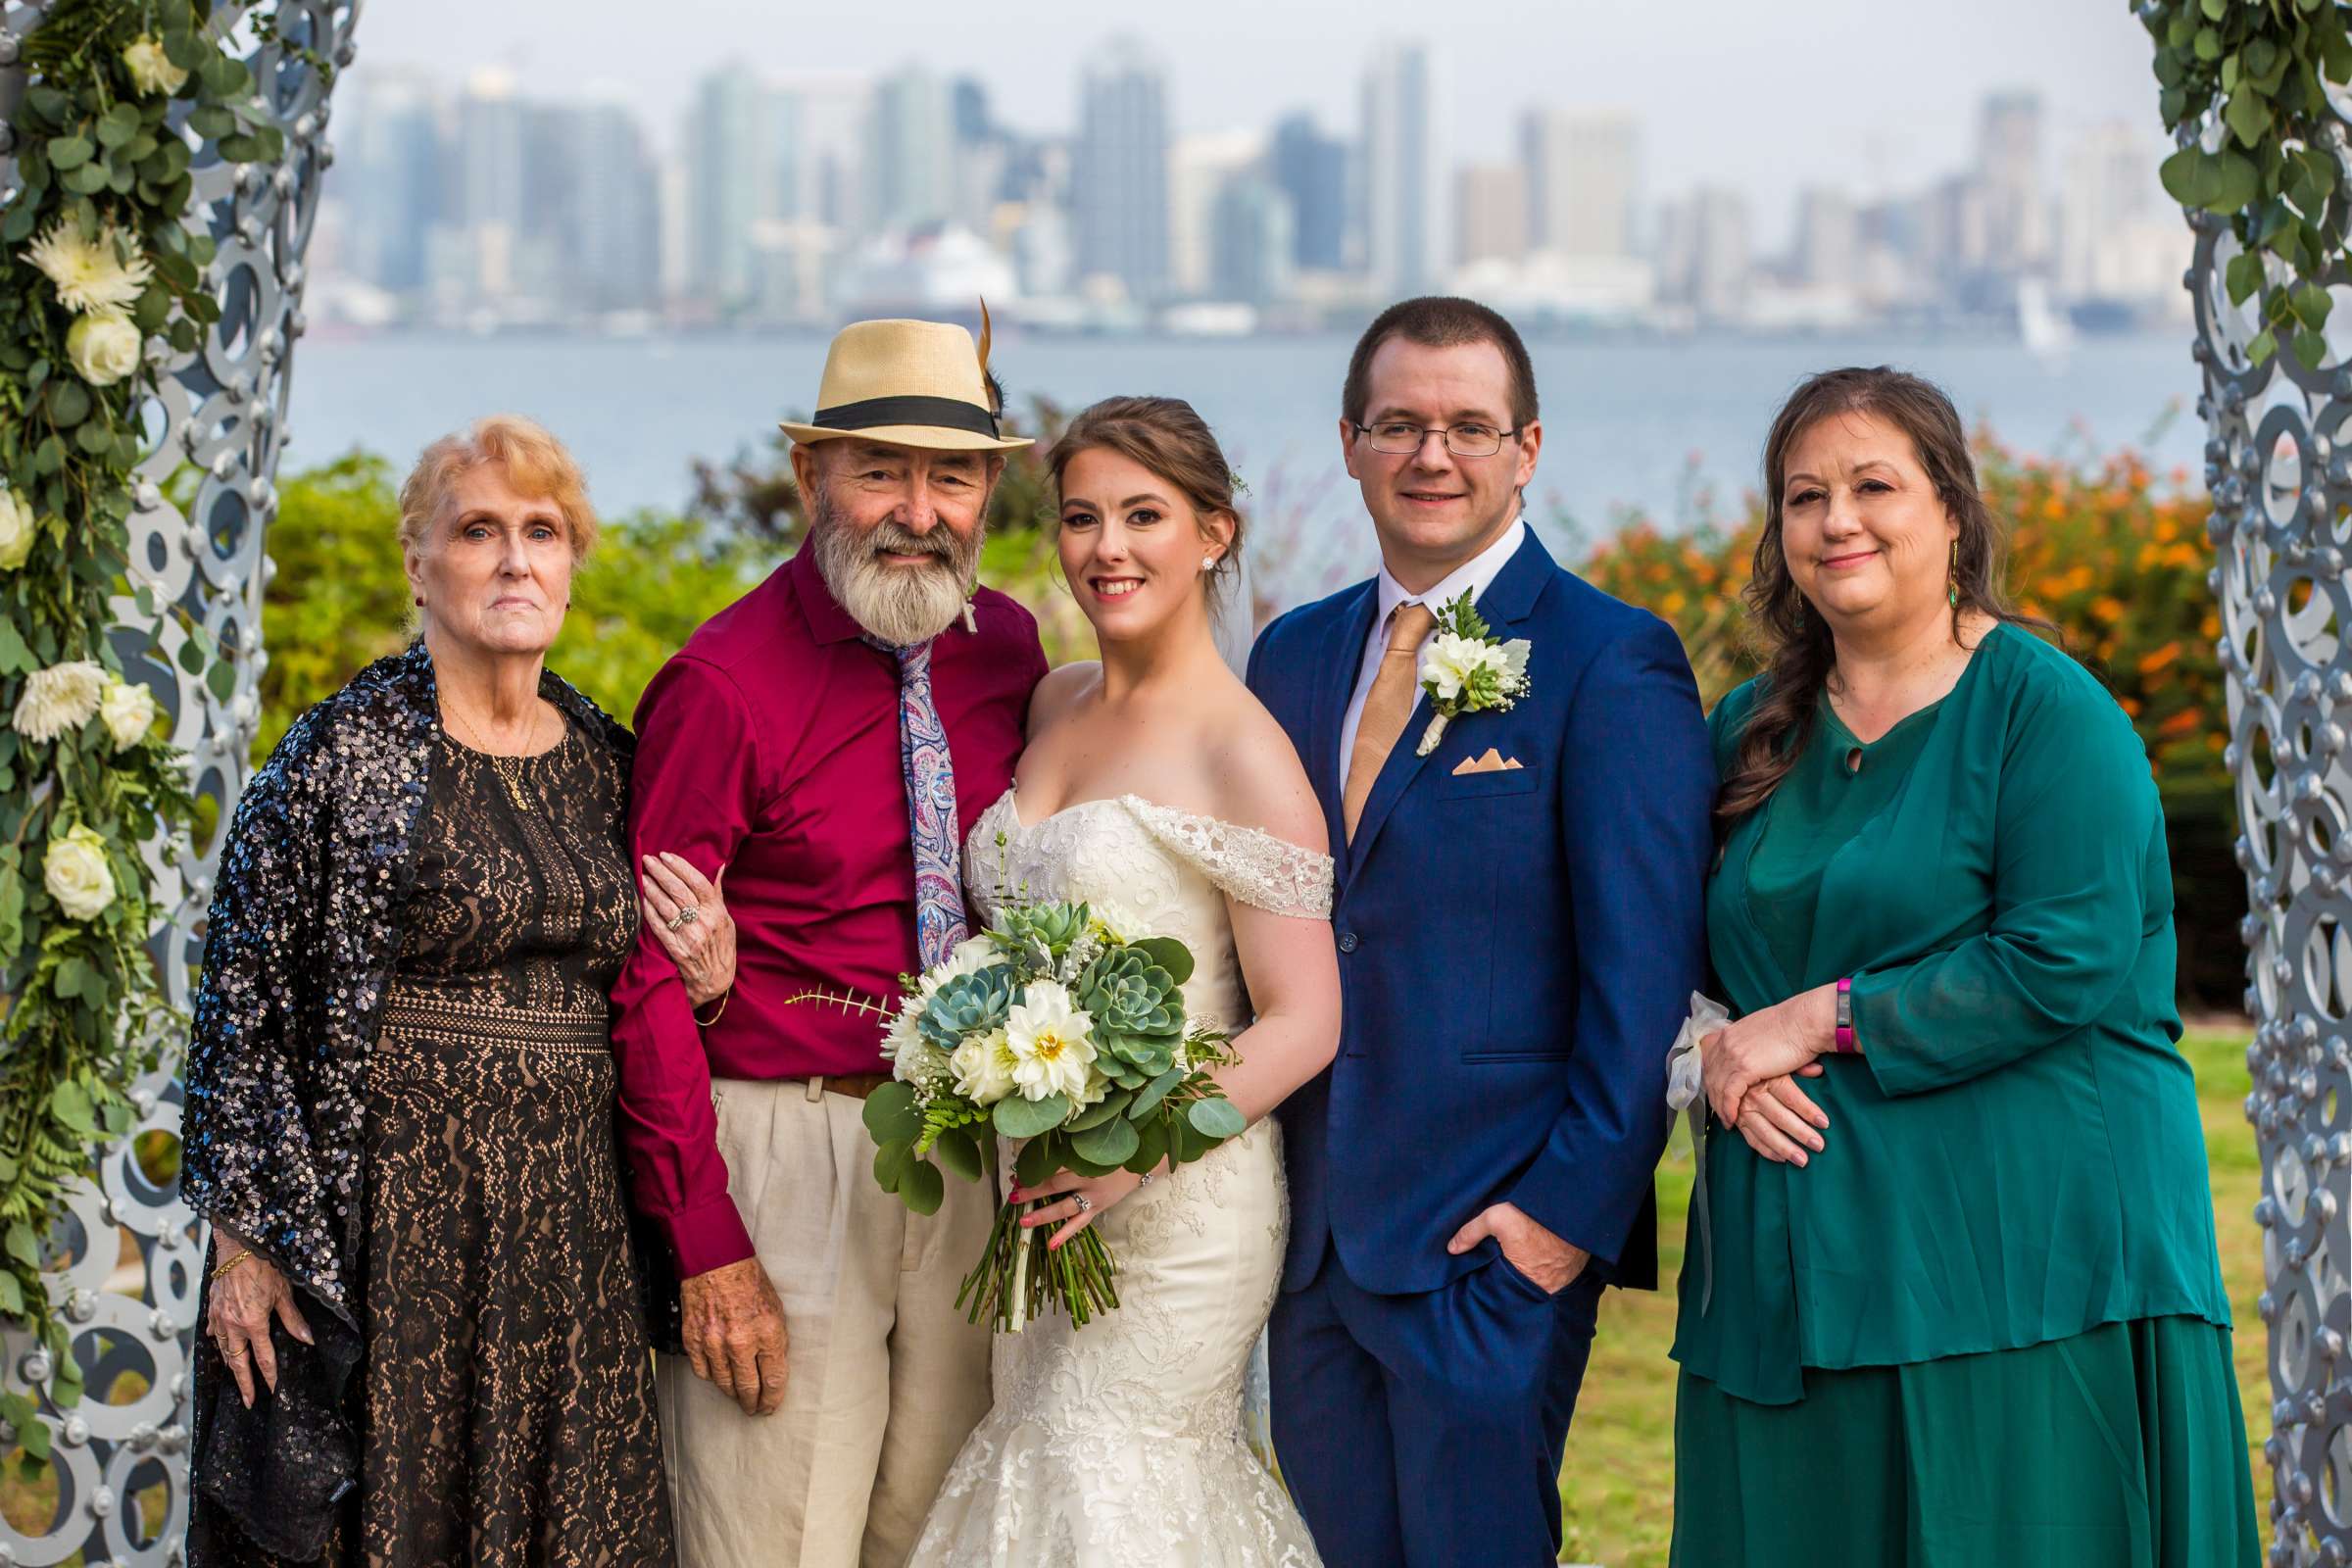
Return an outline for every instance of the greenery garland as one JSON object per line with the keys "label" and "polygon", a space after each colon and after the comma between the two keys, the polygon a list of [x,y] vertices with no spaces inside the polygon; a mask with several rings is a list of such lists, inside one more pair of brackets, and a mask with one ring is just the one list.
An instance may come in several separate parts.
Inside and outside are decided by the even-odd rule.
{"label": "greenery garland", "polygon": [[[184,356],[221,313],[203,280],[216,244],[192,222],[193,164],[208,144],[226,162],[270,162],[284,152],[249,71],[226,47],[237,11],[203,0],[60,0],[22,44],[31,82],[9,125],[23,190],[0,211],[0,1321],[39,1337],[49,1368],[45,1393],[61,1410],[78,1399],[81,1382],[66,1328],[53,1317],[39,1265],[70,1188],[135,1119],[127,1089],[177,1030],[145,947],[160,915],[141,845],[183,843],[193,810],[185,758],[160,734],[153,693],[122,676],[114,602],[128,598],[149,625],[148,655],[165,614],[186,633],[178,662],[226,701],[236,671],[195,620],[130,581],[128,552],[135,467],[147,455],[138,409],[160,387],[162,344]],[[49,1438],[32,1397],[0,1389],[0,1413],[30,1460],[46,1457]]]}
{"label": "greenery garland", "polygon": [[[2263,364],[2286,341],[2304,367],[2317,369],[2328,352],[2324,331],[2330,306],[2326,274],[2345,256],[2346,214],[2341,130],[2328,100],[2328,85],[2352,82],[2352,38],[2340,0],[2140,0],[2135,9],[2157,44],[2153,69],[2161,87],[2160,114],[2167,128],[2192,138],[2161,166],[2164,187],[2182,206],[2227,216],[2243,250],[2226,268],[2225,284],[2235,306],[2261,292],[2261,329],[2247,346],[2252,363]],[[2218,134],[2216,147],[2201,144],[2209,126]]]}

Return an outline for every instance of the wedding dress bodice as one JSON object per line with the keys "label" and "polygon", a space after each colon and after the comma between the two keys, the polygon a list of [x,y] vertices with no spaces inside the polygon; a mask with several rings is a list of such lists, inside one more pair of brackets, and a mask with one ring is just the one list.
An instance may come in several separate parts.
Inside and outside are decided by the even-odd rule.
{"label": "wedding dress bodice", "polygon": [[1249,1022],[1249,1009],[1225,903],[1226,897],[1278,913],[1326,919],[1331,914],[1333,859],[1264,832],[1162,806],[1133,794],[1078,803],[1033,824],[1020,821],[1015,792],[1008,790],[979,820],[965,842],[966,896],[983,919],[992,919],[1006,902],[1083,902],[1126,938],[1172,937],[1190,948],[1197,968],[1183,988],[1188,1008],[1198,1018],[1236,1031]]}

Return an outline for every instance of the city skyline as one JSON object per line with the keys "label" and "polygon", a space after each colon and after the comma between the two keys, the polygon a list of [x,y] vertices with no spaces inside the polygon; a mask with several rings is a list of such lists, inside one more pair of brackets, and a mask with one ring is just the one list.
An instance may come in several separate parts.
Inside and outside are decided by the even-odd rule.
{"label": "city skyline", "polygon": [[[1026,0],[979,14],[942,0],[901,0],[886,26],[861,14],[738,7],[723,0],[669,0],[657,26],[612,0],[504,0],[494,9],[456,0],[407,0],[369,15],[352,75],[356,84],[382,69],[423,69],[456,85],[474,67],[508,68],[531,90],[624,98],[644,116],[660,151],[673,152],[680,115],[710,69],[737,62],[768,75],[883,75],[911,63],[984,83],[1006,125],[1033,136],[1066,129],[1076,120],[1082,63],[1116,31],[1139,34],[1172,69],[1171,128],[1178,136],[1268,122],[1295,106],[1312,110],[1326,125],[1352,123],[1363,64],[1378,43],[1408,36],[1431,46],[1444,140],[1463,162],[1509,157],[1520,105],[1635,112],[1648,122],[1652,170],[1676,186],[1707,181],[1747,190],[1770,218],[1757,240],[1778,247],[1801,184],[1842,184],[1861,198],[1924,181],[1973,128],[1979,99],[1997,86],[2038,91],[2059,137],[2119,118],[2158,135],[2144,28],[2123,4],[2049,6],[2038,0],[1981,0],[1973,6],[1890,9],[1871,0],[1804,0],[1765,9],[1731,0],[1687,0],[1667,26],[1640,8],[1569,5],[1486,7],[1471,25],[1440,30],[1425,8],[1406,0],[1359,0],[1343,13],[1274,0],[1195,0],[1176,15]],[[450,39],[465,39],[465,68],[451,66]]]}
{"label": "city skyline", "polygon": [[2158,188],[2149,139],[2118,120],[2059,139],[2042,94],[2007,85],[1981,97],[1972,130],[1921,186],[1876,196],[1818,180],[1800,188],[1783,245],[1752,191],[1709,179],[1681,187],[1654,172],[1647,117],[1536,100],[1512,107],[1507,156],[1474,161],[1446,143],[1444,98],[1430,46],[1405,38],[1371,44],[1360,67],[1352,122],[1327,125],[1308,108],[1210,133],[1179,132],[1171,107],[1182,86],[1163,55],[1136,36],[1112,34],[1079,63],[1073,122],[1042,136],[1009,125],[984,82],[911,64],[878,75],[781,76],[735,61],[701,77],[667,151],[638,107],[540,93],[499,69],[474,70],[464,84],[388,67],[353,86],[320,254],[321,317],[367,323],[819,322],[848,314],[961,312],[985,295],[1032,326],[1225,332],[1321,326],[1399,295],[1446,287],[1544,319],[1661,326],[1836,327],[1861,321],[2013,320],[2022,332],[2067,330],[2053,304],[2096,326],[2180,314],[2175,268],[2185,236]]}

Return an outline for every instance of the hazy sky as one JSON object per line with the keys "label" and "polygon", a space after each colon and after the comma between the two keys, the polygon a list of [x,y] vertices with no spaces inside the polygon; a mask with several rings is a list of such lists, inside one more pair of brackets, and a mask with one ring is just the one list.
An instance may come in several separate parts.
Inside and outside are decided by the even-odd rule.
{"label": "hazy sky", "polygon": [[356,74],[390,64],[421,67],[455,81],[484,65],[514,70],[527,95],[619,92],[635,99],[665,142],[700,74],[728,59],[778,74],[882,72],[914,58],[939,73],[970,73],[988,84],[998,117],[1027,130],[1064,130],[1073,122],[1078,62],[1114,30],[1141,35],[1168,61],[1180,132],[1261,126],[1294,105],[1315,108],[1330,128],[1353,129],[1358,79],[1369,42],[1392,35],[1430,42],[1443,94],[1446,164],[1505,156],[1514,115],[1529,102],[1633,109],[1644,122],[1644,183],[1654,196],[1674,195],[1702,180],[1748,189],[1767,239],[1777,237],[1798,185],[1824,181],[1862,193],[1913,187],[1962,162],[1973,142],[1979,99],[1990,88],[2022,85],[2042,92],[2054,153],[2081,127],[2120,118],[2145,129],[2153,160],[2162,154],[2147,35],[2122,0],[1560,0],[1545,5],[1474,0],[1184,0],[1152,7],[1055,0],[890,0],[827,6],[805,0],[374,0],[360,16]]}

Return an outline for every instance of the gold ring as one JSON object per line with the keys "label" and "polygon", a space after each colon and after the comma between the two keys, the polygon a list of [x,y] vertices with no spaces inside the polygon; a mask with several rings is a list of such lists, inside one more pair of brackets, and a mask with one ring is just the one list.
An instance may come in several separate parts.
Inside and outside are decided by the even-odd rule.
{"label": "gold ring", "polygon": [[225,1350],[221,1352],[224,1359],[237,1359],[251,1354],[250,1347],[240,1347],[233,1350]]}

